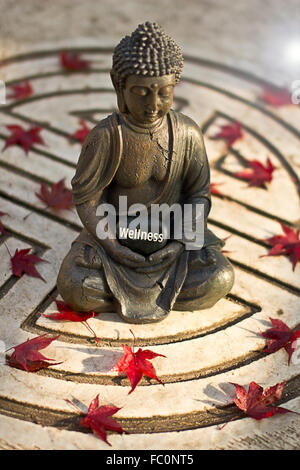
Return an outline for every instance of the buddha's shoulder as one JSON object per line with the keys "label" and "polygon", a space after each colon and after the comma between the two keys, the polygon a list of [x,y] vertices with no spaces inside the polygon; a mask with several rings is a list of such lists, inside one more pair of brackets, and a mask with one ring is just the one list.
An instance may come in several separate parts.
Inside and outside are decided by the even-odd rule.
{"label": "buddha's shoulder", "polygon": [[108,141],[110,139],[111,131],[113,123],[116,118],[114,114],[108,116],[102,120],[93,128],[92,128],[87,137],[85,141],[85,145],[90,145],[91,143],[95,144],[97,142],[102,142],[106,140]]}
{"label": "buddha's shoulder", "polygon": [[178,128],[182,127],[184,130],[188,131],[189,135],[193,138],[200,139],[202,138],[202,132],[200,128],[194,120],[188,116],[180,112],[172,111],[173,118],[177,121]]}

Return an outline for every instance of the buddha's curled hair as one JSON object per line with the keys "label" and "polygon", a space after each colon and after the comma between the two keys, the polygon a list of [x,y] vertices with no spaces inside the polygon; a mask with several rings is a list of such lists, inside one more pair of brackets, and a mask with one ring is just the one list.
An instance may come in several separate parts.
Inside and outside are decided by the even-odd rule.
{"label": "buddha's curled hair", "polygon": [[129,36],[125,36],[116,47],[114,51],[113,58],[112,74],[115,86],[119,91],[124,87],[126,78],[131,75],[150,76],[160,76],[174,74],[176,82],[180,80],[183,64],[183,56],[180,47],[176,44],[174,40],[167,36],[157,23],[145,22],[144,24],[140,24],[134,32]]}

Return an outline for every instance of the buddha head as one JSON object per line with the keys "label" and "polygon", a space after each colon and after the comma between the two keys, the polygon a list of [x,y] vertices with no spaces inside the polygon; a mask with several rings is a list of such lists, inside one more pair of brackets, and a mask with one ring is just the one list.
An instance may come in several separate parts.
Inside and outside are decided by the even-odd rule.
{"label": "buddha head", "polygon": [[165,34],[163,30],[155,23],[147,22],[138,26],[131,36],[125,36],[114,50],[111,74],[112,81],[117,94],[118,106],[121,113],[126,114],[137,124],[144,126],[153,125],[168,113],[172,105],[174,87],[180,80],[183,64],[183,58],[181,50],[177,44]]}

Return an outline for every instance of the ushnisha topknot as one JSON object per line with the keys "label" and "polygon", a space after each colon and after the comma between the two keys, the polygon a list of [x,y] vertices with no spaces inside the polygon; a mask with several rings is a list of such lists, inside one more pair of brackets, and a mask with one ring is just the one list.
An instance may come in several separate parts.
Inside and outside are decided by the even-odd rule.
{"label": "ushnisha topknot", "polygon": [[180,80],[183,66],[183,56],[180,47],[176,44],[174,40],[167,36],[160,26],[156,23],[147,22],[140,24],[134,32],[129,36],[125,36],[115,48],[113,56],[112,74],[115,87],[119,90],[124,89],[126,78],[131,75],[150,76],[160,76],[174,74],[176,83]]}

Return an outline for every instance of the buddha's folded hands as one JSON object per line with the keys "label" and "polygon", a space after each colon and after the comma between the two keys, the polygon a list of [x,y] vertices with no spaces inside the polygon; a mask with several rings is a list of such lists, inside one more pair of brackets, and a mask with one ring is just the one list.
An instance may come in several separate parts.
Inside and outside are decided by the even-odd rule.
{"label": "buddha's folded hands", "polygon": [[124,265],[128,267],[134,268],[138,266],[143,266],[147,264],[145,257],[140,254],[135,252],[129,248],[123,245],[116,239],[108,239],[100,243],[103,247],[108,255],[119,263]]}

